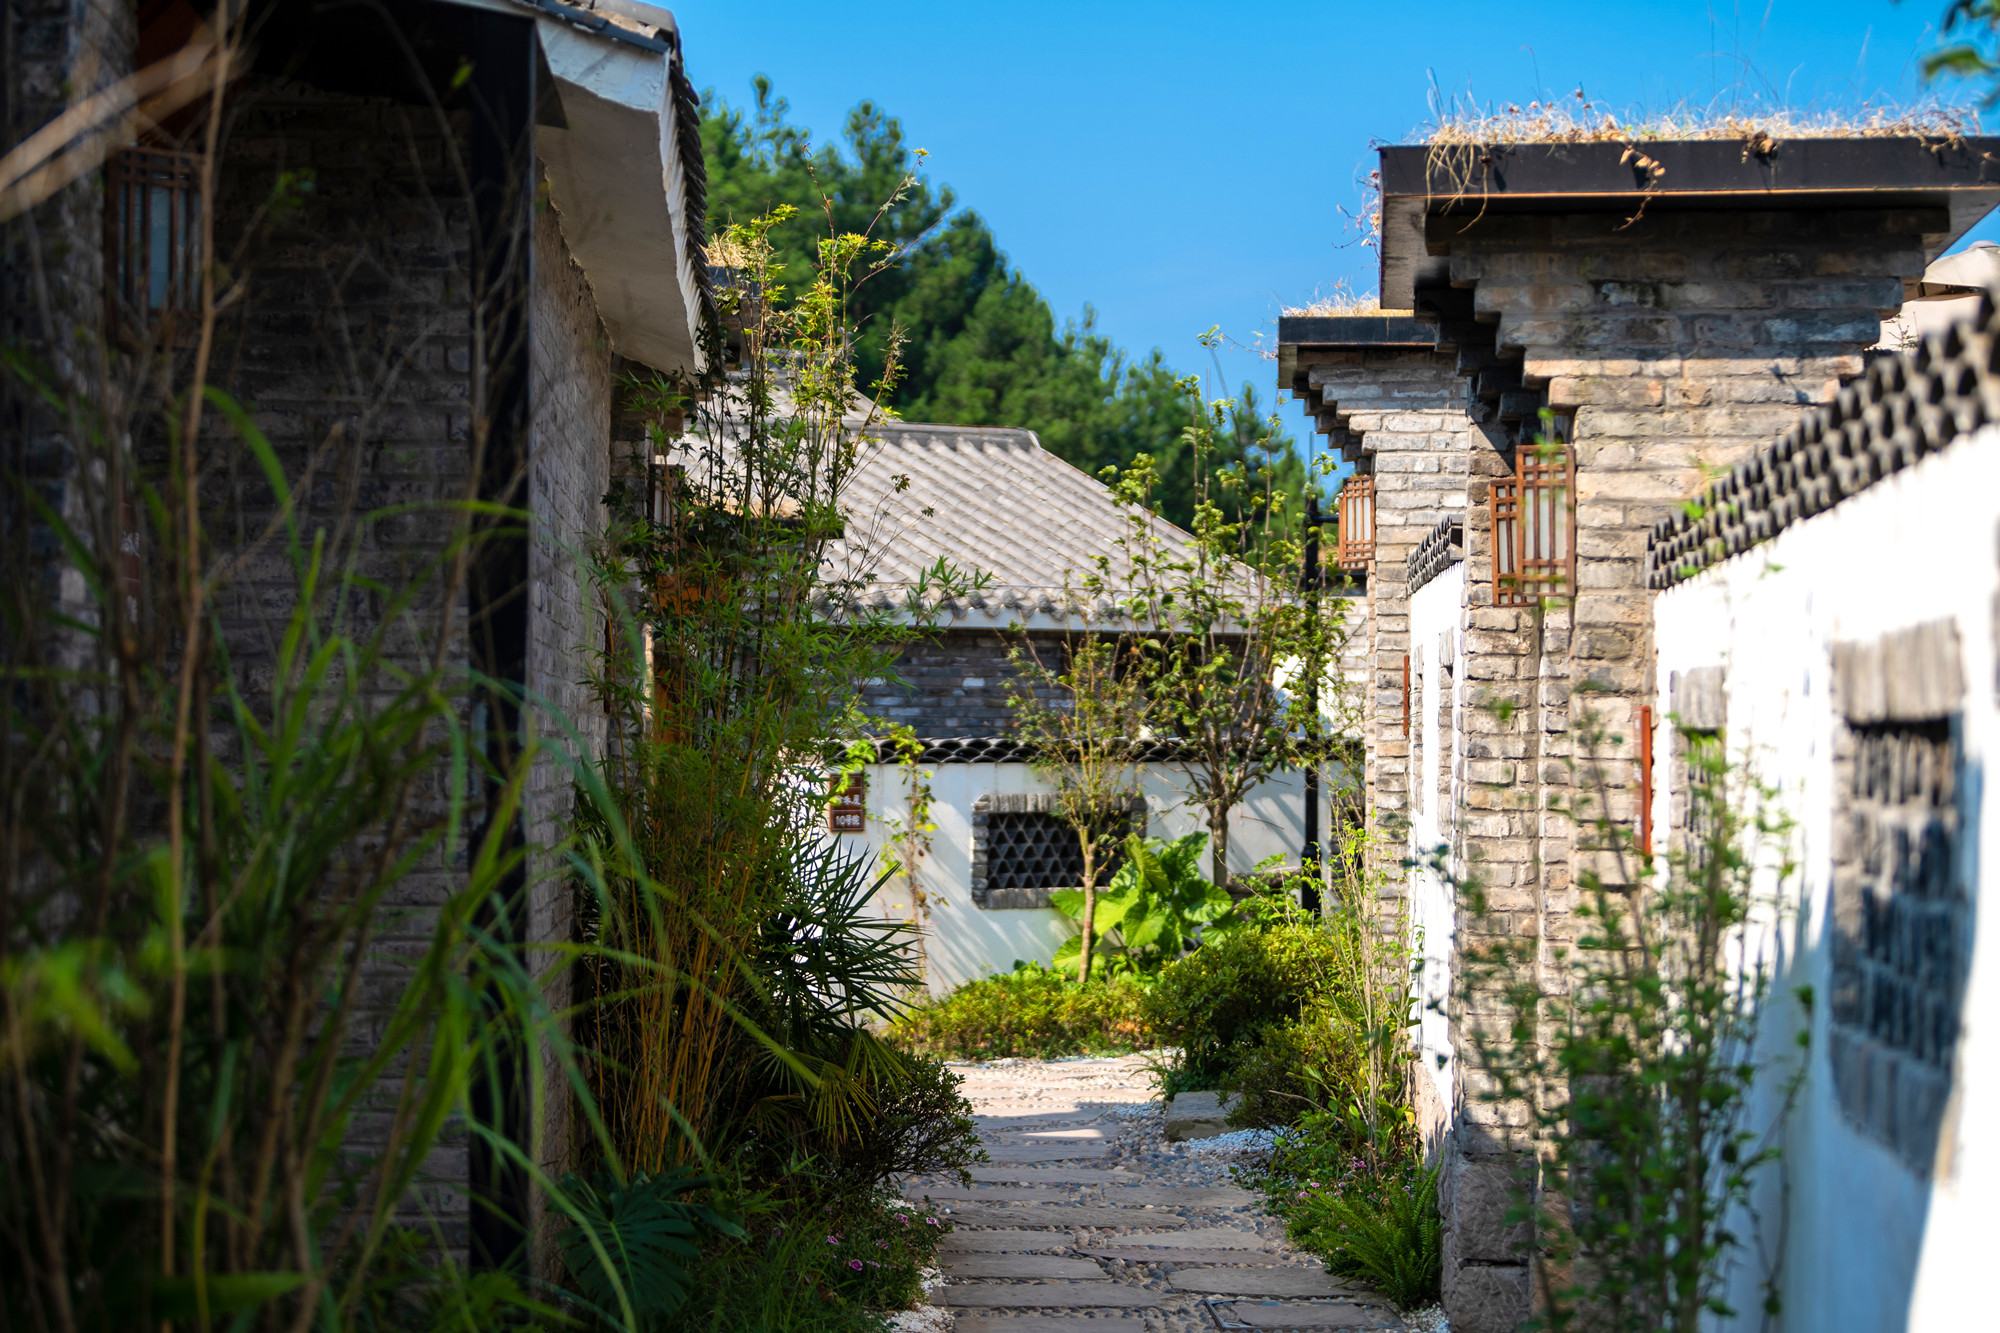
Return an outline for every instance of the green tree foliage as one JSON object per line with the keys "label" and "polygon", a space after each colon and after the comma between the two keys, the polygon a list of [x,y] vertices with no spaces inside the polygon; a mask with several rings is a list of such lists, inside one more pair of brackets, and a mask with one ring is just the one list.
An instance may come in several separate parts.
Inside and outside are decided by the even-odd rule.
{"label": "green tree foliage", "polygon": [[[1156,501],[1162,516],[1185,528],[1193,523],[1195,459],[1181,438],[1189,423],[1188,400],[1158,349],[1133,358],[1096,330],[1093,310],[1059,326],[1047,299],[1010,263],[984,219],[918,172],[924,153],[907,145],[901,123],[867,100],[854,107],[845,126],[846,151],[814,143],[808,130],[788,120],[788,105],[759,77],[753,108],[733,109],[712,91],[706,95],[702,134],[708,174],[711,235],[787,204],[799,213],[769,235],[782,275],[795,285],[814,272],[817,238],[829,234],[865,234],[891,245],[899,258],[857,284],[848,299],[855,323],[857,382],[880,380],[899,330],[901,375],[886,399],[906,420],[1027,427],[1049,450],[1090,474],[1150,454],[1161,482]],[[1254,389],[1246,383],[1235,403],[1230,429],[1219,433],[1217,461],[1273,470],[1278,490],[1298,499],[1307,480],[1289,435],[1269,436]]]}

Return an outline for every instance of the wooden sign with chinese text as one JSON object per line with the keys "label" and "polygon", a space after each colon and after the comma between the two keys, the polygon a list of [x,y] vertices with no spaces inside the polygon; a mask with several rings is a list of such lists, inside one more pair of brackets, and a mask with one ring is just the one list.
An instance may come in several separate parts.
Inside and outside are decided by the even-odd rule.
{"label": "wooden sign with chinese text", "polygon": [[835,794],[828,810],[828,830],[838,833],[861,833],[865,831],[866,778],[862,773],[848,774],[844,784]]}

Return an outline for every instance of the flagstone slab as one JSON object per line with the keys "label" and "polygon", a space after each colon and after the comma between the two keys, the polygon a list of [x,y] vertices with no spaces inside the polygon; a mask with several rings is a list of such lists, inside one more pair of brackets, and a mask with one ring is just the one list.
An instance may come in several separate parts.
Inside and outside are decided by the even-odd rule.
{"label": "flagstone slab", "polygon": [[990,1109],[972,1116],[975,1126],[983,1130],[1034,1125],[1055,1128],[1106,1122],[1109,1114],[1102,1108],[1083,1107],[1071,1104],[1057,1104],[1045,1107],[1025,1104]]}
{"label": "flagstone slab", "polygon": [[1228,1268],[1190,1269],[1173,1273],[1168,1280],[1175,1290],[1208,1295],[1272,1298],[1352,1296],[1356,1293],[1322,1270],[1290,1267],[1264,1268]]}
{"label": "flagstone slab", "polygon": [[[1272,1242],[1251,1231],[1228,1228],[1199,1228],[1166,1234],[1134,1233],[1118,1238],[1117,1244],[1131,1246],[1268,1250],[1274,1248]],[[1160,1224],[1171,1221],[1153,1214]]]}
{"label": "flagstone slab", "polygon": [[1102,1279],[1107,1275],[1097,1264],[1089,1260],[1048,1255],[1000,1253],[948,1256],[940,1259],[941,1268],[952,1278],[1068,1279]]}
{"label": "flagstone slab", "polygon": [[1400,1330],[1405,1326],[1384,1310],[1343,1302],[1239,1302],[1220,1308],[1229,1311],[1224,1317],[1228,1322],[1254,1329],[1289,1330],[1349,1329],[1364,1330]]}
{"label": "flagstone slab", "polygon": [[983,1144],[992,1163],[1018,1165],[1101,1158],[1109,1154],[1115,1145],[1110,1140],[1098,1141],[1064,1142],[989,1142]]}
{"label": "flagstone slab", "polygon": [[1158,1308],[1163,1298],[1160,1293],[1107,1280],[1060,1282],[974,1282],[961,1285],[955,1283],[932,1291],[933,1304],[955,1308],[1093,1309],[1097,1308],[1142,1309]]}
{"label": "flagstone slab", "polygon": [[1230,1186],[1131,1185],[1105,1191],[1106,1202],[1119,1205],[1138,1204],[1162,1205],[1173,1207],[1214,1207],[1233,1208],[1258,1206],[1262,1198],[1253,1192]]}
{"label": "flagstone slab", "polygon": [[990,1318],[985,1315],[961,1315],[951,1325],[956,1333],[1146,1333],[1146,1321],[1142,1319],[1125,1319],[1119,1315],[1090,1315],[1083,1317],[1060,1315],[1002,1315]]}
{"label": "flagstone slab", "polygon": [[1078,1188],[1065,1189],[1053,1186],[978,1185],[971,1186],[935,1185],[931,1186],[904,1186],[901,1191],[902,1198],[913,1202],[926,1199],[936,1202],[1049,1203],[1073,1203],[1080,1197]]}
{"label": "flagstone slab", "polygon": [[939,1254],[975,1252],[1025,1252],[1066,1250],[1073,1247],[1074,1237],[1070,1232],[1061,1230],[983,1230],[956,1232],[947,1235],[941,1243]]}
{"label": "flagstone slab", "polygon": [[975,1167],[969,1170],[974,1182],[1037,1183],[1082,1185],[1091,1184],[1127,1184],[1139,1181],[1141,1177],[1125,1170],[1084,1167],[1068,1167],[1008,1166],[1003,1164]]}
{"label": "flagstone slab", "polygon": [[1094,1258],[1122,1260],[1131,1263],[1177,1266],[1229,1266],[1244,1267],[1287,1263],[1297,1257],[1288,1253],[1271,1250],[1236,1249],[1182,1249],[1154,1246],[1128,1246],[1113,1243],[1102,1245],[1084,1245],[1079,1247],[1082,1252]]}
{"label": "flagstone slab", "polygon": [[983,1127],[979,1131],[982,1138],[992,1137],[1010,1141],[1040,1142],[1045,1141],[1107,1141],[1116,1138],[1116,1130],[1090,1126],[1079,1127],[1040,1129],[1007,1129],[1001,1130]]}
{"label": "flagstone slab", "polygon": [[958,1227],[1127,1227],[1131,1226],[1162,1227],[1186,1226],[1185,1220],[1147,1209],[1107,1207],[1081,1204],[975,1204],[949,1204],[949,1219]]}

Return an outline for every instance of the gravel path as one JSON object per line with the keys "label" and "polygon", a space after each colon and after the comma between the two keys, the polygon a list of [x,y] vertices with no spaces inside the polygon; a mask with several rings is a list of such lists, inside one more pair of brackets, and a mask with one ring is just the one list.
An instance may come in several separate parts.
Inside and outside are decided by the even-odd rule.
{"label": "gravel path", "polygon": [[975,1169],[970,1189],[936,1176],[906,1179],[903,1197],[955,1225],[939,1258],[947,1281],[932,1291],[932,1302],[955,1315],[954,1333],[1213,1333],[1217,1330],[1405,1329],[1385,1300],[1330,1277],[1313,1257],[1289,1247],[1280,1222],[1263,1211],[1257,1196],[1232,1184],[1228,1168],[1244,1159],[1213,1144],[1166,1144],[1162,1113],[1142,1056],[956,1066],[993,1163]]}

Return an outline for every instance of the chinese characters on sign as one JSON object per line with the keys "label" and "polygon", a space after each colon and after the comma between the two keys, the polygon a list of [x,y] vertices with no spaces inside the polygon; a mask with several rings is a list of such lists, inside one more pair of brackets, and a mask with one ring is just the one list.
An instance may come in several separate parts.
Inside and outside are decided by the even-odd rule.
{"label": "chinese characters on sign", "polygon": [[846,776],[843,786],[836,791],[828,810],[828,830],[838,833],[860,833],[865,831],[865,814],[866,780],[864,774],[854,773]]}

